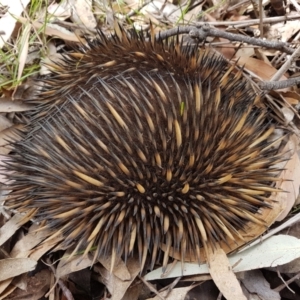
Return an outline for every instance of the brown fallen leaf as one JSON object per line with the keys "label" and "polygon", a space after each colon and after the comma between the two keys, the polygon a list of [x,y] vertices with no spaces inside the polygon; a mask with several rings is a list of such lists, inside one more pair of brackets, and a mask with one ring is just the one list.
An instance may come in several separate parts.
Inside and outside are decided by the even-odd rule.
{"label": "brown fallen leaf", "polygon": [[33,276],[24,276],[24,277],[26,281],[26,288],[20,289],[22,288],[14,289],[12,289],[17,287],[13,285],[12,285],[7,289],[3,295],[5,300],[23,300],[27,299],[34,300],[38,300],[42,298],[49,289],[50,285],[50,281],[51,275],[50,271],[46,269],[43,269],[43,270],[37,273]]}
{"label": "brown fallen leaf", "polygon": [[133,258],[129,258],[127,262],[127,267],[130,274],[130,280],[122,280],[117,277],[113,274],[109,272],[106,268],[102,267],[100,267],[97,265],[94,266],[95,271],[101,274],[104,283],[111,294],[113,296],[109,299],[114,300],[129,299],[125,296],[132,283],[140,272],[140,266],[139,261]]}
{"label": "brown fallen leaf", "polygon": [[300,180],[300,162],[299,157],[297,151],[297,144],[299,143],[299,139],[294,135],[290,137],[290,138],[283,150],[282,153],[288,152],[291,153],[290,159],[287,162],[281,175],[282,181],[279,187],[285,192],[279,193],[277,197],[280,197],[280,201],[282,204],[282,211],[275,221],[281,221],[287,216],[291,209],[294,205],[297,198],[299,194]]}
{"label": "brown fallen leaf", "polygon": [[215,245],[217,249],[212,250],[210,247],[208,250],[208,258],[209,270],[212,278],[222,294],[228,300],[247,300],[243,292],[239,282],[236,277],[233,271],[229,261],[225,252],[221,249],[219,245]]}
{"label": "brown fallen leaf", "polygon": [[13,112],[22,112],[27,111],[32,109],[32,106],[23,101],[12,101],[11,99],[7,98],[1,98],[0,101],[0,112],[6,112],[4,113]]}
{"label": "brown fallen leaf", "polygon": [[[267,81],[271,79],[272,77],[278,70],[261,60],[251,57],[238,57],[240,58],[236,59],[239,66],[243,67],[257,76],[261,79]],[[286,80],[287,78],[286,76],[282,76],[280,80]],[[289,89],[281,89],[284,90],[284,91]]]}
{"label": "brown fallen leaf", "polygon": [[69,259],[68,256],[68,252],[66,252],[64,256],[60,261],[57,267],[56,272],[56,278],[62,278],[62,277],[81,270],[92,266],[93,264],[93,260],[91,255],[81,256],[83,255],[73,256],[73,257]]}
{"label": "brown fallen leaf", "polygon": [[[114,266],[112,270],[112,273],[117,277],[122,280],[130,280],[131,278],[131,276],[127,267],[123,261],[123,260],[119,258],[115,261]],[[100,257],[98,260],[106,269],[106,270],[110,272],[111,270],[111,263],[112,259],[111,256],[102,256],[104,257]]]}
{"label": "brown fallen leaf", "polygon": [[195,287],[193,286],[187,286],[189,287],[175,288],[170,291],[163,291],[158,297],[158,295],[153,298],[149,298],[146,300],[159,300],[163,299],[170,300],[183,300],[187,297],[186,296],[191,289]]}
{"label": "brown fallen leaf", "polygon": [[37,261],[29,258],[6,258],[8,259],[4,259],[0,260],[0,281],[3,281],[10,278],[13,278],[21,274],[34,270],[37,264]]}
{"label": "brown fallen leaf", "polygon": [[16,231],[24,224],[30,220],[32,216],[33,210],[31,210],[25,215],[17,214],[15,215],[0,228],[0,246],[13,236]]}

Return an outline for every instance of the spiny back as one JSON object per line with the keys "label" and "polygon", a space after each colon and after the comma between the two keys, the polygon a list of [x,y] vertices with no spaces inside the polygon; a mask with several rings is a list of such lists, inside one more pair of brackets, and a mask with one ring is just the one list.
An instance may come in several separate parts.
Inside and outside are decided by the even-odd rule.
{"label": "spiny back", "polygon": [[41,95],[31,101],[36,106],[29,116],[31,123],[23,141],[16,143],[14,152],[7,163],[7,169],[14,172],[8,178],[15,180],[11,185],[12,191],[7,204],[21,211],[37,207],[36,218],[47,221],[47,226],[53,229],[53,234],[62,233],[65,238],[60,244],[66,248],[75,242],[87,250],[96,245],[95,257],[105,254],[127,257],[134,252],[139,255],[142,267],[149,255],[153,267],[162,244],[166,245],[163,262],[165,266],[172,251],[179,251],[182,261],[188,252],[199,258],[199,248],[242,237],[239,229],[245,229],[248,222],[264,223],[256,216],[259,208],[271,206],[268,198],[276,172],[274,165],[278,160],[267,139],[273,131],[273,126],[265,123],[265,113],[253,105],[257,96],[242,74],[220,56],[194,46],[184,46],[176,39],[169,43],[144,37],[136,32],[130,34],[121,29],[120,34],[108,39],[100,32],[97,40],[64,57],[64,64],[53,66],[52,77],[44,81],[46,85]]}

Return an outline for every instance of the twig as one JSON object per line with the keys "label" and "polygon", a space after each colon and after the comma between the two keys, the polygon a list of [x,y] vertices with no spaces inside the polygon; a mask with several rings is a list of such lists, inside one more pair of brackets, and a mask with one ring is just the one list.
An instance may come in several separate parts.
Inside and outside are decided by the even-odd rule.
{"label": "twig", "polygon": [[167,291],[166,295],[164,296],[167,297],[168,297],[169,294],[175,287],[181,279],[183,277],[179,276],[181,277],[177,277],[170,285],[168,285],[162,289],[161,288],[160,292]]}
{"label": "twig", "polygon": [[67,300],[74,300],[74,298],[71,292],[66,286],[61,279],[57,277],[56,272],[53,266],[48,262],[49,263],[44,262],[52,271],[56,279],[56,281],[54,285],[47,294],[48,296],[49,294],[55,286],[57,284],[59,285],[63,293]]}
{"label": "twig", "polygon": [[[227,27],[230,26],[234,26],[235,28],[239,28],[248,26],[259,25],[261,20],[257,19],[252,19],[252,20],[232,21],[220,21],[210,22],[211,25],[216,26],[223,26]],[[300,15],[294,15],[292,16],[281,16],[268,18],[264,18],[263,20],[263,24],[269,24],[273,23],[284,22],[289,20],[293,20],[300,19]],[[198,22],[194,25],[200,26],[204,26],[207,22]]]}
{"label": "twig", "polygon": [[274,75],[271,79],[270,81],[275,81],[279,80],[282,76],[290,67],[290,66],[295,59],[300,56],[300,47],[298,47],[293,53],[291,56],[281,67]]}
{"label": "twig", "polygon": [[290,0],[291,4],[293,4],[293,5],[298,12],[300,12],[300,7],[298,3],[296,3],[298,2],[294,0]]}
{"label": "twig", "polygon": [[[296,280],[300,278],[300,273],[297,273],[296,275],[291,278],[287,281],[285,281],[287,282],[283,281],[284,283],[283,284],[279,286],[272,290],[278,292],[279,292],[286,287],[289,289],[290,289],[289,286],[286,285],[288,285],[295,281]],[[295,294],[295,292],[293,291],[291,292]],[[281,279],[281,276],[280,277]]]}
{"label": "twig", "polygon": [[269,41],[258,38],[249,37],[244,35],[231,33],[211,27],[209,22],[207,23],[201,27],[189,26],[182,26],[161,32],[156,35],[156,39],[165,39],[169,37],[174,36],[178,34],[188,34],[192,37],[197,38],[203,41],[209,36],[217,37],[221,37],[233,41],[237,41],[258,46],[263,47],[279,50],[285,52],[289,54],[293,54],[295,49],[290,48],[288,43],[283,42],[279,41]]}
{"label": "twig", "polygon": [[260,38],[263,38],[264,34],[264,29],[263,25],[264,25],[263,23],[264,13],[262,1],[259,1],[259,16],[260,22],[259,26],[260,30]]}
{"label": "twig", "polygon": [[269,41],[258,38],[249,37],[244,35],[231,33],[216,29],[212,27],[208,24],[206,24],[200,28],[194,29],[193,30],[189,32],[189,35],[193,37],[197,37],[202,40],[209,36],[218,37],[220,37],[234,41],[237,41],[245,43],[259,46],[278,50],[285,52],[289,54],[293,54],[294,53],[294,49],[290,48],[288,43],[283,42],[279,41]]}
{"label": "twig", "polygon": [[277,90],[293,86],[300,84],[300,77],[294,77],[296,78],[291,78],[287,80],[277,81],[263,81],[258,83],[258,86],[263,90]]}
{"label": "twig", "polygon": [[300,83],[300,77],[291,78],[287,80],[281,81],[279,81],[283,74],[289,69],[291,65],[300,55],[300,47],[298,47],[290,57],[281,67],[273,76],[269,81],[262,82],[258,83],[259,87],[264,90],[274,90],[288,87],[293,86]]}
{"label": "twig", "polygon": [[161,296],[161,295],[153,286],[153,285],[148,282],[141,276],[139,276],[139,279],[148,287],[150,291],[156,294],[161,300],[165,300],[165,298]]}
{"label": "twig", "polygon": [[278,277],[282,280],[284,287],[285,287],[289,290],[294,294],[296,293],[290,288],[288,284],[282,277],[279,271],[278,270],[277,268],[277,273]]}

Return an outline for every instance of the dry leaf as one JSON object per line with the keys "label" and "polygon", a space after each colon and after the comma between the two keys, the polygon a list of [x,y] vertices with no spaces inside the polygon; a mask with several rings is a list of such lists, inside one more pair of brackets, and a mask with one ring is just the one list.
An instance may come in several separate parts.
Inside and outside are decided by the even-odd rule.
{"label": "dry leaf", "polygon": [[2,98],[0,100],[0,112],[6,112],[4,113],[13,112],[21,112],[28,111],[32,109],[32,106],[25,103],[26,102],[20,101],[13,101],[7,98],[6,99]]}
{"label": "dry leaf", "polygon": [[21,238],[14,246],[10,254],[11,257],[27,257],[31,254],[32,250],[33,249],[43,241],[47,236],[45,236],[45,232],[43,231],[36,231],[39,227],[38,225],[34,224],[29,228],[29,233]]}
{"label": "dry leaf", "polygon": [[[112,272],[115,276],[122,280],[130,280],[131,278],[131,276],[127,267],[123,261],[122,259],[117,259],[115,262]],[[110,272],[111,270],[111,265],[112,257],[110,256],[103,256],[99,258],[98,257],[98,261],[106,268],[106,270]]]}
{"label": "dry leaf", "polygon": [[269,283],[265,278],[260,270],[253,270],[251,271],[245,272],[242,280],[241,280],[243,284],[247,290],[250,294],[257,295],[260,299],[267,300],[280,300],[281,298],[279,292],[272,290]]}
{"label": "dry leaf", "polygon": [[64,1],[60,3],[51,3],[47,8],[47,12],[52,16],[59,20],[63,21],[71,17],[72,13],[71,12],[71,8],[69,2]]}
{"label": "dry leaf", "polygon": [[291,91],[283,92],[285,91],[280,91],[281,96],[285,99],[285,101],[291,105],[297,105],[299,103],[300,99],[300,94],[295,91]]}
{"label": "dry leaf", "polygon": [[[66,29],[55,24],[47,24],[45,27],[45,24],[41,22],[37,21],[33,21],[31,24],[34,28],[38,30],[43,28],[43,32],[45,35],[54,36],[61,38],[63,40],[69,41],[80,42],[76,35],[67,30]],[[18,21],[24,24],[27,24],[27,19],[19,16]]]}
{"label": "dry leaf", "polygon": [[[182,14],[181,10],[178,10],[178,7],[168,2],[167,2],[160,0],[155,0],[150,2],[141,9],[140,12],[152,20],[152,18],[160,18],[161,14],[168,18],[171,22],[176,22],[181,16],[182,18]],[[158,23],[158,21],[154,19],[154,23]]]}
{"label": "dry leaf", "polygon": [[158,296],[158,295],[153,298],[149,298],[146,300],[159,300],[163,299],[170,300],[184,300],[187,294],[194,286],[190,286],[186,287],[180,288],[175,288],[170,291],[168,290],[159,293],[160,296]]}
{"label": "dry leaf", "polygon": [[133,258],[129,258],[127,262],[127,267],[129,271],[130,275],[130,280],[125,281],[120,279],[114,275],[104,268],[103,267],[99,267],[95,265],[94,269],[101,274],[104,280],[104,283],[112,295],[111,300],[120,300],[124,298],[128,289],[140,271],[140,266],[139,261]]}
{"label": "dry leaf", "polygon": [[45,269],[37,273],[33,276],[25,276],[21,275],[26,279],[26,288],[21,289],[19,288],[14,290],[10,287],[19,287],[15,285],[15,279],[11,286],[7,289],[6,289],[5,293],[1,295],[6,300],[26,300],[24,299],[31,300],[38,300],[42,299],[48,289],[49,291],[51,274],[49,270]]}
{"label": "dry leaf", "polygon": [[31,27],[32,26],[28,23],[25,27],[25,28],[22,32],[20,43],[21,49],[19,49],[19,57],[18,74],[17,78],[19,81],[22,75],[28,54],[29,43],[29,39]]}
{"label": "dry leaf", "polygon": [[208,257],[209,271],[211,275],[214,282],[220,291],[227,300],[247,300],[243,292],[239,282],[234,273],[231,265],[225,252],[221,249],[219,245],[216,245],[217,249],[213,251],[209,248]]}
{"label": "dry leaf", "polygon": [[29,272],[35,269],[36,265],[37,265],[37,261],[34,260],[29,258],[10,258],[6,259],[0,260],[0,281],[15,277],[23,273]]}
{"label": "dry leaf", "polygon": [[285,120],[285,124],[289,124],[294,118],[295,114],[293,110],[285,106],[281,109],[282,115],[283,115]]}
{"label": "dry leaf", "polygon": [[[13,279],[10,279],[6,280],[2,282],[0,282],[0,291],[1,297],[0,295],[0,300],[8,298],[6,297],[11,294],[16,288],[15,286],[11,285],[10,284],[12,280]],[[5,290],[5,291],[3,294],[2,292]]]}
{"label": "dry leaf", "polygon": [[[254,74],[262,80],[267,81],[271,79],[273,75],[277,72],[277,69],[276,69],[263,61],[252,57],[239,57],[237,61],[237,64],[241,67],[243,67],[249,71]],[[285,80],[287,79],[284,75],[283,77],[282,75],[281,80]],[[284,91],[288,89],[281,89],[282,90]]]}
{"label": "dry leaf", "polygon": [[78,24],[82,24],[87,28],[92,29],[96,28],[97,24],[93,12],[92,1],[90,0],[75,0],[74,7],[76,11],[74,11],[72,15],[73,19],[76,17],[74,23]]}
{"label": "dry leaf", "polygon": [[279,40],[283,42],[287,42],[299,31],[300,27],[300,21],[298,20],[291,20],[283,22],[277,23],[272,24],[269,31],[268,32],[270,37],[274,39]]}
{"label": "dry leaf", "polygon": [[[58,237],[45,241],[40,245],[35,247],[29,257],[33,259],[39,260],[42,256],[50,250],[62,240],[63,238],[62,236],[58,236]],[[44,238],[48,238],[50,235],[49,231],[45,230],[43,230],[42,233],[44,236]],[[52,250],[55,251],[55,250],[56,249]]]}
{"label": "dry leaf", "polygon": [[0,114],[0,132],[12,126],[13,124],[10,120],[5,117],[5,114]]}
{"label": "dry leaf", "polygon": [[0,45],[0,49],[2,49],[5,44],[11,36],[12,33],[14,29],[18,18],[22,13],[23,11],[27,6],[30,1],[31,0],[1,0],[0,4],[4,7],[6,6],[9,7],[8,11],[6,12],[4,16],[1,16],[0,21],[0,27],[3,32],[4,30],[4,34],[1,34]]}
{"label": "dry leaf", "polygon": [[283,210],[280,215],[276,219],[276,221],[281,221],[287,216],[294,204],[299,194],[300,180],[300,162],[299,157],[296,150],[296,146],[299,142],[297,136],[292,136],[287,143],[284,149],[283,149],[282,153],[288,152],[292,154],[289,160],[286,164],[283,171],[281,176],[282,180],[283,180],[279,186],[285,193],[279,193],[278,196],[282,205]]}
{"label": "dry leaf", "polygon": [[[20,134],[18,134],[17,130],[20,130],[25,126],[21,124],[17,124],[19,125],[14,125],[9,128],[6,129],[1,131],[0,134],[0,146],[1,164],[4,157],[5,160],[5,156],[3,155],[7,155],[11,150],[11,141],[19,141],[21,138]],[[3,175],[5,174],[1,174],[0,178],[1,182],[5,182],[5,178]]]}
{"label": "dry leaf", "polygon": [[30,220],[30,211],[29,214],[25,215],[17,214],[15,215],[0,228],[0,246],[5,242],[11,237],[12,237],[15,232],[24,224]]}
{"label": "dry leaf", "polygon": [[75,256],[70,259],[68,257],[68,253],[65,253],[64,257],[61,259],[57,267],[56,272],[56,278],[62,278],[62,277],[70,274],[71,273],[79,271],[88,267],[90,267],[93,265],[93,261],[90,255],[82,256],[84,255]]}
{"label": "dry leaf", "polygon": [[[255,245],[241,252],[229,255],[228,258],[234,272],[239,272],[268,267],[275,267],[279,265],[285,264],[299,257],[300,257],[300,240],[292,236],[284,235],[277,235],[269,238],[263,242]],[[185,263],[183,271],[181,269],[181,263],[177,263],[165,278],[172,278],[182,276],[201,274],[208,274],[209,270],[207,264]],[[145,280],[154,280],[162,278],[162,268],[159,268],[145,275]]]}

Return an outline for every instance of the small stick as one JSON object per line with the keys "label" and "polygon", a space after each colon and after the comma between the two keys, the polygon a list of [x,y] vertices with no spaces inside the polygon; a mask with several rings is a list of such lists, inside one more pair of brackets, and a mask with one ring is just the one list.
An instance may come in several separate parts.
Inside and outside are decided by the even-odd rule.
{"label": "small stick", "polygon": [[169,37],[174,36],[178,34],[189,34],[191,37],[200,39],[201,41],[205,40],[208,36],[221,37],[233,41],[237,41],[253,45],[279,50],[285,52],[289,54],[293,54],[295,50],[291,48],[289,44],[284,42],[278,41],[268,41],[263,39],[250,37],[239,34],[236,34],[217,29],[210,26],[210,23],[206,23],[206,24],[200,27],[190,26],[181,26],[168,30],[161,32],[156,35],[156,39],[165,39]]}

